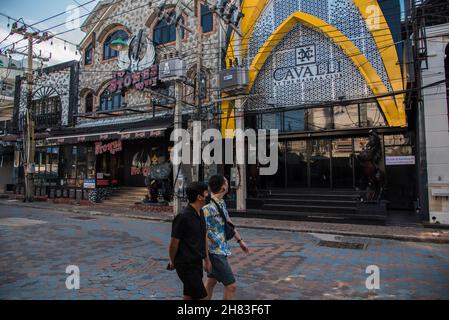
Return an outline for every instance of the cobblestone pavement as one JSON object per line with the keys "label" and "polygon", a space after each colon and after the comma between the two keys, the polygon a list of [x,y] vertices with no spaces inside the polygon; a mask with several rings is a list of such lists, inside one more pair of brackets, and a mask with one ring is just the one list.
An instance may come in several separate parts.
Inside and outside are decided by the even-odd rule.
{"label": "cobblestone pavement", "polygon": [[[233,222],[239,227],[255,229],[301,232],[310,233],[322,233],[326,234],[331,233],[335,235],[363,237],[405,241],[433,243],[442,243],[449,244],[449,230],[440,228],[432,228],[417,224],[408,224],[400,226],[394,225],[383,226],[379,225],[368,225],[301,221],[291,221],[253,218],[233,217]],[[45,202],[24,203],[16,200],[0,200],[0,206],[15,206],[25,208],[30,208],[57,211],[72,214],[79,214],[97,216],[101,215],[106,216],[132,218],[155,221],[163,221],[167,222],[172,221],[173,217],[172,213],[140,211],[130,207],[126,208],[119,208],[105,204],[85,206],[74,205],[56,204]]]}
{"label": "cobblestone pavement", "polygon": [[[168,245],[171,227],[169,223],[139,220],[116,217],[68,215],[52,211],[11,206],[0,206],[0,299],[181,299],[181,285],[175,273],[166,271]],[[248,257],[235,248],[231,260],[239,286],[237,298],[244,299],[449,299],[449,244],[434,244],[319,234],[268,230],[243,229],[242,233],[253,252]],[[70,291],[65,286],[67,265],[77,265],[80,270],[80,291]],[[370,265],[377,265],[380,269],[380,290],[368,290],[365,285],[368,275],[365,268]],[[223,290],[219,286],[215,298],[220,300]]]}

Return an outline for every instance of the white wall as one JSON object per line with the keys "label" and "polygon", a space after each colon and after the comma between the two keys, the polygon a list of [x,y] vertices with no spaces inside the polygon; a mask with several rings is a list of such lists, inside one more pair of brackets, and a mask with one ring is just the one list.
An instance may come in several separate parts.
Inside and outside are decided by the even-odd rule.
{"label": "white wall", "polygon": [[[446,88],[444,85],[432,87],[424,90],[424,101],[425,117],[428,171],[430,223],[433,216],[441,223],[449,224],[449,197],[432,197],[432,189],[449,189],[449,136]],[[445,79],[444,58],[445,60],[445,49],[449,42],[449,24],[445,24],[426,28],[427,46],[429,56],[429,69],[422,72],[423,76],[423,85],[425,86]]]}

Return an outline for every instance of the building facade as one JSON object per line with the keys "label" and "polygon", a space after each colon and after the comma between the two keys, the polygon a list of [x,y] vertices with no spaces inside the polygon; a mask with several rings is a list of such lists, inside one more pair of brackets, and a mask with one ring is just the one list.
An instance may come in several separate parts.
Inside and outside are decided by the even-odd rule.
{"label": "building facade", "polygon": [[13,179],[14,148],[15,144],[14,141],[7,141],[7,136],[12,130],[12,126],[11,128],[14,105],[15,80],[17,75],[21,75],[22,61],[17,61],[6,55],[0,54],[0,193],[10,189]]}
{"label": "building facade", "polygon": [[[275,176],[261,177],[257,166],[248,166],[248,203],[254,203],[253,198],[262,190],[286,192],[294,191],[316,190],[320,193],[326,190],[366,190],[363,181],[366,177],[363,164],[359,159],[369,140],[370,131],[376,131],[380,138],[381,157],[377,165],[384,174],[384,195],[392,209],[413,209],[416,201],[414,134],[408,127],[408,116],[405,103],[405,74],[402,68],[402,46],[400,24],[400,1],[316,0],[267,0],[263,1],[244,1],[242,7],[244,15],[241,25],[243,37],[240,50],[235,50],[232,40],[227,52],[228,60],[238,57],[249,72],[248,95],[245,106],[245,122],[246,128],[279,130],[279,171]],[[223,127],[232,127],[236,122],[226,116],[233,107],[232,103],[225,103],[223,107]]]}
{"label": "building facade", "polygon": [[[49,97],[58,94],[59,100],[58,114],[47,115],[41,119],[52,122],[42,125],[42,149],[37,148],[35,184],[44,186],[35,193],[51,196],[62,195],[85,199],[89,190],[110,187],[141,188],[156,184],[158,195],[169,201],[173,195],[173,173],[170,154],[173,145],[169,139],[174,126],[174,107],[179,102],[182,114],[182,126],[186,128],[197,113],[196,100],[197,63],[201,54],[201,103],[205,107],[218,97],[216,77],[219,55],[215,47],[218,42],[220,24],[211,11],[211,4],[196,0],[192,6],[180,8],[176,17],[176,1],[167,1],[163,7],[144,1],[112,1],[104,0],[99,2],[81,26],[86,35],[80,43],[81,61],[71,64],[70,71],[65,70],[66,64],[46,69],[51,80],[44,76],[35,84],[36,100],[42,95]],[[17,124],[21,123],[20,119],[26,104],[23,93],[17,103]],[[37,130],[41,129],[38,102],[33,101],[36,106],[35,114]],[[45,179],[39,180],[41,168],[50,168],[52,181],[47,173]],[[128,47],[125,51],[113,50],[116,41]],[[199,52],[197,29],[201,30],[203,51]],[[181,83],[178,102],[176,98],[175,80]],[[176,24],[180,26],[181,39],[177,39]],[[184,173],[187,181],[192,180],[189,170]],[[39,159],[51,159],[42,164]]]}
{"label": "building facade", "polygon": [[427,170],[429,209],[429,222],[436,223],[449,224],[449,140],[449,17],[449,9],[445,1],[433,1],[425,1],[423,10],[430,18],[426,19],[425,33],[426,37],[427,61],[422,64],[422,73],[424,109]]}
{"label": "building facade", "polygon": [[[77,109],[78,64],[76,60],[40,69],[34,70],[32,90],[31,105],[35,131],[34,135],[35,147],[34,183],[36,188],[35,195],[44,195],[58,187],[67,185],[67,169],[63,165],[66,160],[59,145],[52,142],[50,138],[57,132],[72,127],[75,120],[73,111]],[[26,78],[18,76],[16,80],[13,121],[13,133],[7,139],[15,141],[14,171],[14,181],[16,193],[22,193],[24,188],[23,151],[25,112],[28,107],[27,103],[28,87]]]}

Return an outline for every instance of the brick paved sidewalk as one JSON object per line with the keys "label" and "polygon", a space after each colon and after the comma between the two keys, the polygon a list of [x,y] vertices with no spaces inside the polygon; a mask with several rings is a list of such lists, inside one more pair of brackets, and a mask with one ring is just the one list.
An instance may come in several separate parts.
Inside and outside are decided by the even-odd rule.
{"label": "brick paved sidewalk", "polygon": [[[286,231],[312,233],[318,233],[364,237],[416,242],[439,243],[449,243],[449,230],[428,228],[421,226],[412,227],[396,226],[383,226],[352,224],[344,224],[298,221],[273,220],[250,218],[233,218],[233,222],[239,227],[244,228]],[[25,207],[63,212],[68,214],[95,215],[141,219],[171,222],[173,218],[172,213],[154,212],[145,212],[129,208],[118,208],[102,204],[98,205],[82,206],[62,204],[55,204],[47,202],[24,203],[20,201],[16,201],[0,199],[0,210],[4,205]]]}

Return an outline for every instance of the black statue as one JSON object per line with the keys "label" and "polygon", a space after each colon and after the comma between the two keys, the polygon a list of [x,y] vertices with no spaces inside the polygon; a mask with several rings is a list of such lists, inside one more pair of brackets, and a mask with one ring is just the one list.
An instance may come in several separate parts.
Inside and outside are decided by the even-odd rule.
{"label": "black statue", "polygon": [[385,174],[379,166],[382,158],[382,147],[380,138],[375,130],[370,130],[369,135],[369,139],[363,150],[357,158],[360,162],[363,169],[364,176],[362,180],[361,187],[362,189],[367,191],[366,196],[362,198],[371,201],[378,201],[382,198],[385,182]]}

